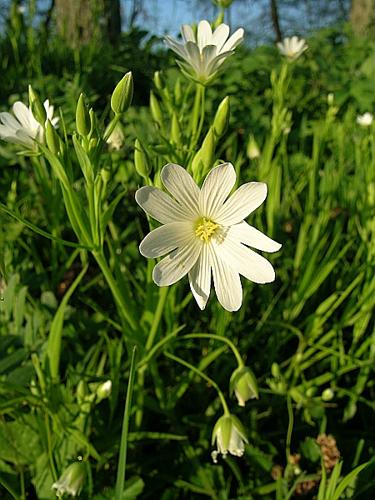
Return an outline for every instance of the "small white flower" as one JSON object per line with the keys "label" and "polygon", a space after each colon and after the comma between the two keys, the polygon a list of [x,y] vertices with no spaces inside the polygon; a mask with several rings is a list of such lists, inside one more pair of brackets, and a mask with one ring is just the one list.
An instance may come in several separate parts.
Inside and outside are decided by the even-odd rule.
{"label": "small white flower", "polygon": [[148,234],[140,244],[140,254],[151,259],[169,254],[156,265],[153,271],[153,280],[159,286],[170,286],[188,274],[191,289],[200,309],[205,308],[210,292],[212,275],[216,294],[221,305],[228,311],[237,311],[242,305],[242,289],[240,274],[255,283],[266,283],[274,281],[275,273],[271,264],[263,257],[251,250],[249,246],[263,251],[275,252],[282,246],[242,220],[261,205],[267,196],[267,187],[265,183],[251,182],[243,185],[228,197],[236,181],[236,173],[231,163],[225,163],[211,170],[200,189],[186,170],[181,166],[174,164],[168,164],[161,170],[161,178],[164,185],[174,198],[154,187],[146,186],[136,191],[136,201],[150,216],[164,224]]}
{"label": "small white flower", "polygon": [[[44,131],[42,126],[35,118],[30,108],[21,102],[19,101],[14,103],[12,108],[13,114],[6,112],[0,112],[0,138],[8,142],[19,144],[28,148],[33,148],[35,144],[35,140],[42,142],[44,139]],[[54,127],[57,125],[59,118],[53,117],[54,111],[54,107],[50,105],[48,99],[44,101],[44,107],[46,111],[47,119],[49,119]]]}
{"label": "small white flower", "polygon": [[214,76],[228,56],[232,55],[236,46],[242,42],[244,37],[244,30],[241,28],[236,31],[229,37],[230,31],[229,25],[221,24],[212,32],[211,26],[207,20],[203,20],[199,22],[196,35],[191,25],[182,25],[181,30],[184,43],[180,43],[170,36],[165,36],[165,42],[168,46],[171,49],[181,57],[184,61],[177,61],[182,70],[202,82],[206,82]]}
{"label": "small white flower", "polygon": [[74,497],[80,494],[83,485],[85,480],[86,474],[86,469],[84,463],[80,461],[70,464],[58,480],[52,485],[52,489],[56,490],[56,496],[61,497],[65,494],[68,494]]}
{"label": "small white flower", "polygon": [[373,122],[373,117],[372,113],[368,112],[367,112],[362,115],[358,115],[356,120],[359,125],[363,127],[370,127]]}
{"label": "small white flower", "polygon": [[109,397],[111,393],[112,389],[112,382],[111,380],[107,380],[107,381],[99,385],[96,392],[98,399],[101,400]]}
{"label": "small white flower", "polygon": [[217,449],[211,453],[214,463],[217,463],[217,456],[221,453],[224,459],[228,453],[240,457],[244,454],[245,443],[248,443],[245,432],[241,423],[234,415],[223,415],[217,422],[214,428],[212,436],[212,444],[216,444]]}
{"label": "small white flower", "polygon": [[295,60],[309,47],[304,39],[300,39],[296,36],[294,36],[290,38],[288,37],[284,38],[283,42],[277,42],[277,46],[281,54],[286,57],[290,60]]}

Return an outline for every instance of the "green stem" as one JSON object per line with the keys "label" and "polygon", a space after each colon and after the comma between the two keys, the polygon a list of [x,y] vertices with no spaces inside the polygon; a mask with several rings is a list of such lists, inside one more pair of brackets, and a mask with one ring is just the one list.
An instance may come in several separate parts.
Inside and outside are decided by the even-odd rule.
{"label": "green stem", "polygon": [[289,463],[289,458],[291,454],[291,442],[292,434],[294,423],[294,417],[292,403],[291,397],[288,394],[287,399],[287,403],[288,417],[289,421],[288,422],[288,426],[286,438],[286,459],[288,465]]}
{"label": "green stem", "polygon": [[135,345],[133,349],[130,368],[129,379],[127,389],[124,413],[121,438],[119,458],[115,491],[115,500],[119,500],[123,499],[126,467],[127,449],[129,424],[131,409],[131,404],[134,382],[136,367],[135,362],[137,349]]}
{"label": "green stem", "polygon": [[184,335],[177,340],[195,338],[209,338],[215,340],[221,341],[227,344],[230,348],[235,356],[239,366],[241,368],[245,366],[241,356],[239,352],[235,346],[232,341],[225,337],[223,337],[219,335],[214,334],[198,333],[191,333],[193,334],[188,334]]}
{"label": "green stem", "polygon": [[221,402],[225,416],[230,416],[229,409],[224,396],[217,383],[200,370],[184,360],[168,352],[165,352],[164,355],[170,359],[186,367],[198,375],[205,380],[215,388],[217,392]]}
{"label": "green stem", "polygon": [[169,289],[169,287],[161,287],[159,291],[159,298],[156,310],[153,317],[153,321],[151,327],[146,343],[145,350],[149,351],[153,344],[160,322],[165,304]]}
{"label": "green stem", "polygon": [[136,331],[137,327],[137,323],[131,311],[126,307],[124,299],[120,290],[112,273],[102,252],[100,251],[92,251],[93,255],[97,262],[108,284],[115,299],[118,306],[120,312],[126,320],[133,331]]}

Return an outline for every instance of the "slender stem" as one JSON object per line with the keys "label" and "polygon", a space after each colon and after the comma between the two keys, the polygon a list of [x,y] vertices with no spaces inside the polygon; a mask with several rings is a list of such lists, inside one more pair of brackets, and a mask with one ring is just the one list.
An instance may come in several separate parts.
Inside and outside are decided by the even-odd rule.
{"label": "slender stem", "polygon": [[291,397],[288,394],[287,399],[287,403],[288,417],[289,419],[287,432],[286,439],[286,458],[287,464],[289,463],[289,459],[291,452],[291,442],[292,434],[294,423],[294,417],[292,403]]}
{"label": "slender stem", "polygon": [[153,344],[158,328],[162,315],[167,296],[168,295],[169,287],[161,287],[159,291],[159,298],[156,310],[153,317],[153,321],[151,327],[146,343],[145,347],[146,351],[150,350]]}
{"label": "slender stem", "polygon": [[136,368],[135,364],[137,348],[134,345],[133,349],[130,368],[129,379],[127,389],[124,413],[121,438],[119,458],[115,491],[115,500],[121,500],[123,497],[126,467],[127,449],[129,424],[131,409],[131,404]]}
{"label": "slender stem", "polygon": [[177,340],[195,338],[212,338],[210,339],[221,341],[227,344],[230,348],[235,356],[239,366],[241,369],[244,365],[244,363],[241,356],[239,352],[235,346],[232,341],[225,337],[220,336],[220,335],[204,333],[191,333],[193,334],[188,334],[184,335]]}
{"label": "slender stem", "polygon": [[93,254],[107,282],[116,301],[120,311],[124,317],[127,321],[132,330],[135,331],[137,327],[137,323],[133,316],[132,312],[129,310],[125,304],[125,301],[120,290],[110,269],[102,252],[100,251],[94,251]]}
{"label": "slender stem", "polygon": [[56,481],[57,479],[57,474],[54,463],[53,458],[52,448],[51,435],[51,431],[49,421],[49,417],[46,413],[44,416],[46,430],[47,440],[47,448],[49,463],[53,480]]}
{"label": "slender stem", "polygon": [[203,372],[189,363],[182,359],[168,352],[165,352],[164,355],[169,358],[182,365],[186,367],[198,375],[205,380],[215,388],[217,392],[221,402],[225,416],[229,416],[230,414],[229,409],[224,396],[222,392],[216,382],[209,377]]}
{"label": "slender stem", "polygon": [[10,495],[16,500],[20,500],[20,498],[19,496],[7,482],[0,476],[0,485],[3,486],[4,489],[7,490]]}

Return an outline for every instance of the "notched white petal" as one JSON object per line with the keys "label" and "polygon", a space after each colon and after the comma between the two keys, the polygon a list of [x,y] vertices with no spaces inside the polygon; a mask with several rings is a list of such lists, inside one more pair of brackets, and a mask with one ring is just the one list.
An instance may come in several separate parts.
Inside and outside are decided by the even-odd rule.
{"label": "notched white petal", "polygon": [[149,186],[145,186],[137,190],[135,197],[136,201],[145,212],[155,219],[162,223],[167,223],[181,220],[182,221],[189,218],[189,213],[180,206],[166,193],[157,188]]}
{"label": "notched white petal", "polygon": [[171,222],[153,230],[142,240],[139,249],[142,255],[148,258],[156,258],[166,254],[176,249],[177,248],[185,245],[194,238],[194,229],[192,224],[188,222]]}
{"label": "notched white petal", "polygon": [[176,164],[166,164],[161,171],[161,180],[166,188],[179,203],[191,216],[196,217],[198,214],[198,207],[199,189],[189,173],[182,167]]}
{"label": "notched white petal", "polygon": [[239,187],[224,204],[216,216],[216,221],[224,226],[228,226],[239,223],[262,204],[266,198],[267,194],[267,184],[260,182],[250,182]]}

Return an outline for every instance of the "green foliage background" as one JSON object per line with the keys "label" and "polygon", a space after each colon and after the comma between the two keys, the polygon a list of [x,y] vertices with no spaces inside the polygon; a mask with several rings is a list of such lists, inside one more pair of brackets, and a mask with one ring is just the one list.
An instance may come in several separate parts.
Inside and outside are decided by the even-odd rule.
{"label": "green foliage background", "polygon": [[[17,154],[16,146],[0,143],[0,202],[8,208],[0,213],[0,489],[2,498],[54,498],[50,486],[70,463],[83,455],[88,474],[81,497],[98,499],[113,498],[132,342],[145,345],[145,333],[156,324],[156,340],[169,339],[146,365],[136,371],[128,448],[127,479],[123,498],[295,498],[297,485],[308,479],[321,481],[320,451],[314,440],[321,432],[334,435],[343,461],[342,478],[359,464],[371,460],[374,453],[374,333],[375,127],[361,128],[356,123],[357,114],[375,110],[375,46],[372,42],[352,38],[349,31],[322,30],[308,40],[310,50],[293,65],[281,96],[276,83],[283,64],[275,47],[266,46],[253,50],[239,48],[218,80],[207,92],[205,126],[211,123],[218,105],[225,95],[230,95],[231,117],[228,131],[217,146],[216,159],[233,162],[242,182],[258,180],[267,181],[270,192],[264,207],[251,216],[250,222],[284,245],[281,251],[270,258],[277,272],[277,282],[263,287],[244,282],[244,305],[238,313],[223,312],[212,295],[206,311],[199,312],[184,279],[167,294],[161,316],[155,323],[160,295],[156,286],[146,286],[152,263],[141,258],[137,246],[148,230],[147,220],[134,201],[134,191],[144,183],[133,166],[134,138],[141,140],[153,174],[168,161],[178,161],[184,155],[169,138],[170,122],[163,98],[167,89],[177,110],[181,110],[180,89],[189,109],[194,93],[158,40],[136,30],[123,35],[117,47],[92,45],[72,52],[56,37],[46,40],[43,32],[14,17],[1,39],[0,103],[3,111],[18,99],[25,101],[28,83],[61,108],[68,135],[74,130],[76,102],[82,90],[103,123],[108,118],[110,93],[124,72],[132,70],[135,84],[134,102],[123,121],[124,143],[119,151],[104,150],[102,163],[110,172],[108,201],[120,200],[110,219],[106,253],[116,279],[138,306],[134,313],[139,323],[139,339],[128,339],[107,284],[94,259],[56,241],[47,240],[24,225],[23,219],[46,231],[53,226],[57,239],[76,241],[59,197],[47,199],[33,158]],[[226,394],[236,362],[226,344],[214,340],[182,338],[192,332],[230,337],[258,379],[260,398],[238,409],[233,398],[231,406],[249,432],[249,444],[242,460],[229,457],[215,466],[210,459],[211,433],[221,407],[213,389],[200,379],[162,354],[171,351],[209,374]],[[84,268],[84,275],[63,310],[63,340],[59,382],[52,380],[43,363],[61,298]],[[343,493],[340,498],[363,498],[375,492],[373,461]],[[147,106],[151,88],[161,102],[167,133],[163,141]],[[107,400],[90,399],[99,383],[112,379],[112,393]],[[246,148],[251,134],[259,146],[260,158],[249,159]],[[286,460],[290,453],[301,453],[300,474]],[[154,87],[153,72],[162,70],[163,90]],[[284,467],[278,478],[272,472],[275,464]],[[182,132],[187,115],[179,114]],[[330,388],[333,398],[321,397]],[[140,348],[140,361],[148,354]],[[326,99],[333,92],[333,103]]]}

